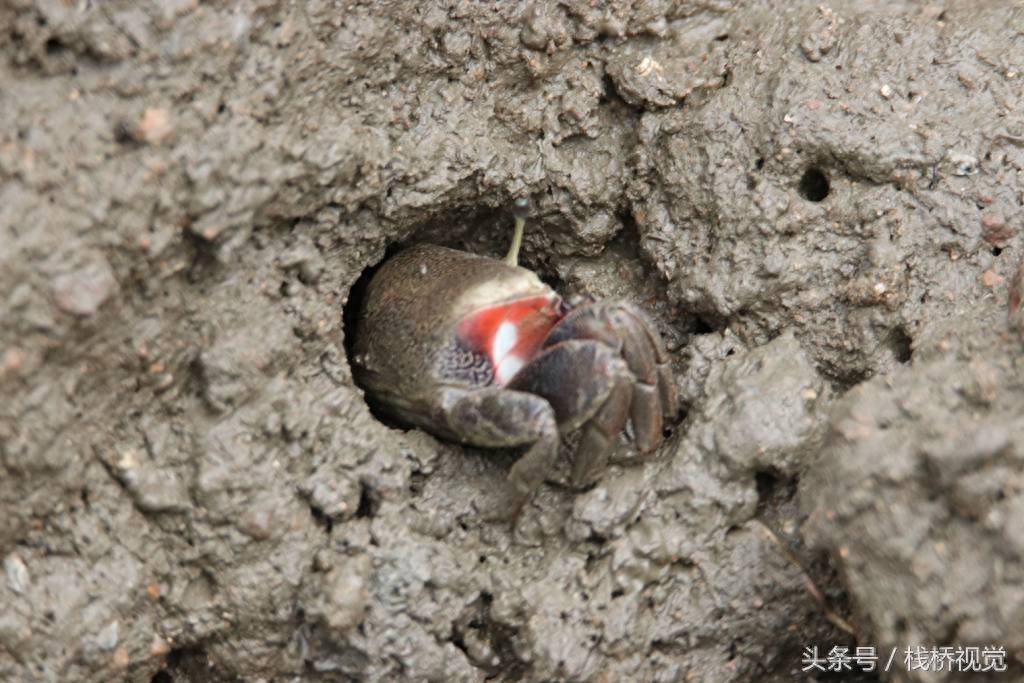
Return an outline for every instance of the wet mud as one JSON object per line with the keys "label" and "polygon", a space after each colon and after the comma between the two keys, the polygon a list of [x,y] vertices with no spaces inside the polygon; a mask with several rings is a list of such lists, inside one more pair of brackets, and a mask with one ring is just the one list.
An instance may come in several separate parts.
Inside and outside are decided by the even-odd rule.
{"label": "wet mud", "polygon": [[[776,681],[833,679],[801,670],[805,647],[1003,646],[1008,680],[1024,678],[1024,312],[1020,309],[1024,143],[1024,12],[1012,3],[795,3],[739,2],[493,3],[73,2],[14,0],[0,4],[0,680],[20,681]],[[368,271],[401,246],[425,240],[498,256],[508,244],[511,203],[526,196],[535,206],[521,260],[564,293],[632,299],[649,311],[670,348],[683,409],[656,454],[640,459],[624,440],[607,475],[585,492],[569,491],[556,473],[512,526],[484,521],[514,454],[457,447],[372,414],[350,371],[345,338]],[[889,673],[842,673],[843,681],[961,681],[957,672],[908,672],[900,659]]]}

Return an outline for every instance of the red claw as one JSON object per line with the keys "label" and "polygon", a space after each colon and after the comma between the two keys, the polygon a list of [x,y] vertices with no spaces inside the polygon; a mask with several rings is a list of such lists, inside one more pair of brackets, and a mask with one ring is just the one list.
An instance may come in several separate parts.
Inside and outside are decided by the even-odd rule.
{"label": "red claw", "polygon": [[457,336],[468,348],[486,355],[490,360],[495,371],[495,384],[503,387],[524,366],[530,361],[540,348],[548,334],[563,316],[559,298],[547,296],[541,296],[485,308],[463,319],[458,325]]}

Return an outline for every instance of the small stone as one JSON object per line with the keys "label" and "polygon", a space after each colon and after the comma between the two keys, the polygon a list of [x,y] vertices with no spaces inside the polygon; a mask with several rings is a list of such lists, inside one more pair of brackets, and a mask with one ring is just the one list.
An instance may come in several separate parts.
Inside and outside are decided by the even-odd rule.
{"label": "small stone", "polygon": [[977,173],[978,169],[978,161],[976,157],[968,154],[956,152],[949,152],[948,159],[952,167],[952,174],[958,176],[968,176]]}
{"label": "small stone", "polygon": [[369,576],[373,566],[368,556],[357,556],[335,566],[326,573],[323,586],[324,610],[324,618],[329,629],[337,633],[345,633],[362,621],[370,598]]}
{"label": "small stone", "polygon": [[121,646],[114,652],[113,659],[114,667],[118,669],[124,669],[128,667],[129,663],[129,655],[127,647]]}
{"label": "small stone", "polygon": [[982,235],[983,239],[988,243],[994,246],[1001,247],[1013,236],[1014,232],[1012,228],[1008,226],[1002,213],[994,210],[986,210],[981,213]]}
{"label": "small stone", "polygon": [[159,658],[166,656],[171,650],[169,643],[158,635],[154,635],[150,645],[150,657]]}
{"label": "small stone", "polygon": [[121,455],[116,464],[118,468],[124,472],[132,470],[138,467],[140,463],[138,454],[136,450],[132,448],[127,448]]}
{"label": "small stone", "polygon": [[119,622],[114,620],[101,630],[97,636],[96,641],[97,647],[105,651],[113,650],[117,646],[119,634]]}
{"label": "small stone", "polygon": [[448,56],[456,58],[461,58],[468,54],[472,47],[472,38],[465,32],[454,31],[446,33],[442,40],[443,49]]}
{"label": "small stone", "polygon": [[818,7],[818,14],[812,22],[800,43],[800,48],[807,59],[812,62],[818,62],[834,48],[837,42],[837,31],[839,24],[839,16],[832,10],[822,5]]}
{"label": "small stone", "polygon": [[0,360],[0,382],[10,376],[15,376],[24,364],[27,357],[25,351],[17,347],[10,347],[4,351]]}
{"label": "small stone", "polygon": [[1000,381],[999,373],[996,367],[985,361],[974,359],[969,364],[969,381],[965,382],[963,389],[964,396],[974,403],[980,405],[990,405],[996,400]]}
{"label": "small stone", "polygon": [[1000,284],[1004,281],[1004,278],[991,270],[987,270],[981,275],[981,280],[984,287],[991,289]]}
{"label": "small stone", "polygon": [[880,89],[880,95],[886,99],[890,99],[893,95],[893,89],[887,84],[883,84]]}
{"label": "small stone", "polygon": [[161,143],[173,134],[173,130],[167,110],[159,108],[147,108],[144,112],[142,117],[138,125],[139,136],[143,142],[156,145]]}
{"label": "small stone", "polygon": [[301,281],[308,285],[316,284],[324,269],[324,262],[318,251],[310,244],[299,244],[287,251],[281,258],[281,265],[283,269],[296,271]]}
{"label": "small stone", "polygon": [[139,509],[148,512],[179,512],[188,509],[190,503],[187,489],[174,471],[147,465],[141,468],[137,462],[134,468],[124,468],[123,483]]}
{"label": "small stone", "polygon": [[255,540],[260,541],[269,539],[272,535],[274,518],[274,508],[269,504],[249,509],[243,516],[238,526],[241,531]]}
{"label": "small stone", "polygon": [[164,392],[173,386],[174,382],[174,375],[170,373],[164,373],[157,376],[153,386],[155,393],[159,394]]}
{"label": "small stone", "polygon": [[22,559],[16,554],[12,553],[5,558],[4,563],[4,568],[8,585],[11,591],[18,594],[24,593],[30,583],[30,576],[27,568]]}
{"label": "small stone", "polygon": [[81,317],[93,316],[115,291],[117,283],[112,270],[105,258],[96,254],[84,265],[68,273],[59,276],[54,280],[53,287],[54,298],[58,308],[66,313]]}
{"label": "small stone", "polygon": [[330,570],[332,566],[330,555],[326,550],[320,549],[315,554],[313,560],[313,570],[319,572],[325,572]]}
{"label": "small stone", "polygon": [[1008,316],[1012,327],[1019,330],[1024,331],[1024,310],[1021,305],[1024,298],[1024,261],[1022,261],[1010,282],[1008,298]]}

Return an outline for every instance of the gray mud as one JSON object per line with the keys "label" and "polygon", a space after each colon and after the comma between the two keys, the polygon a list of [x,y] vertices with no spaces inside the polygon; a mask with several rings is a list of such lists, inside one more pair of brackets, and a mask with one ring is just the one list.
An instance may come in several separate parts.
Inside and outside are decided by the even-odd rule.
{"label": "gray mud", "polygon": [[[11,681],[765,681],[814,680],[800,668],[804,647],[1004,646],[1010,681],[1024,679],[1024,325],[1007,325],[1007,295],[1021,258],[1024,191],[1024,12],[1010,3],[792,3],[784,12],[760,2],[483,3],[171,2],[0,2],[0,680]],[[500,255],[508,238],[507,206],[524,195],[536,205],[523,260],[566,293],[629,297],[648,307],[669,344],[686,410],[655,457],[640,463],[625,444],[614,468],[586,493],[545,485],[514,529],[482,521],[512,456],[456,447],[376,420],[348,371],[344,313],[361,275],[393,247],[422,239]],[[955,681],[957,676],[895,668],[884,681]]]}

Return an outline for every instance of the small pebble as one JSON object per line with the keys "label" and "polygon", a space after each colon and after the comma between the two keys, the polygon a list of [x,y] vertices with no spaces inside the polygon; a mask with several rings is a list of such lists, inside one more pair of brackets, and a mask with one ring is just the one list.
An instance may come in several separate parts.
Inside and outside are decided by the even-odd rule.
{"label": "small pebble", "polygon": [[154,635],[150,647],[150,655],[155,658],[166,656],[171,650],[169,643],[158,635]]}
{"label": "small pebble", "polygon": [[983,239],[988,243],[999,247],[1004,246],[1007,241],[1013,236],[1014,232],[1012,228],[1008,226],[1002,213],[994,210],[987,210],[981,213],[982,235]]}
{"label": "small pebble", "polygon": [[113,294],[117,285],[113,272],[105,258],[96,255],[89,262],[75,270],[57,277],[53,284],[54,299],[58,308],[66,313],[81,317],[93,316],[97,311]]}
{"label": "small pebble", "polygon": [[30,582],[30,576],[27,567],[18,555],[12,553],[5,558],[4,563],[4,568],[9,588],[15,593],[22,594],[27,588]]}
{"label": "small pebble", "polygon": [[168,112],[164,109],[158,108],[148,108],[144,112],[142,117],[138,125],[138,130],[141,141],[151,144],[156,145],[161,143],[169,137],[173,133],[173,129]]}
{"label": "small pebble", "polygon": [[119,622],[114,620],[101,630],[97,636],[96,640],[96,644],[101,650],[108,651],[112,650],[117,646],[119,634]]}
{"label": "small pebble", "polygon": [[987,270],[982,274],[981,278],[983,286],[990,289],[1000,284],[1004,281],[1004,278],[991,270]]}

